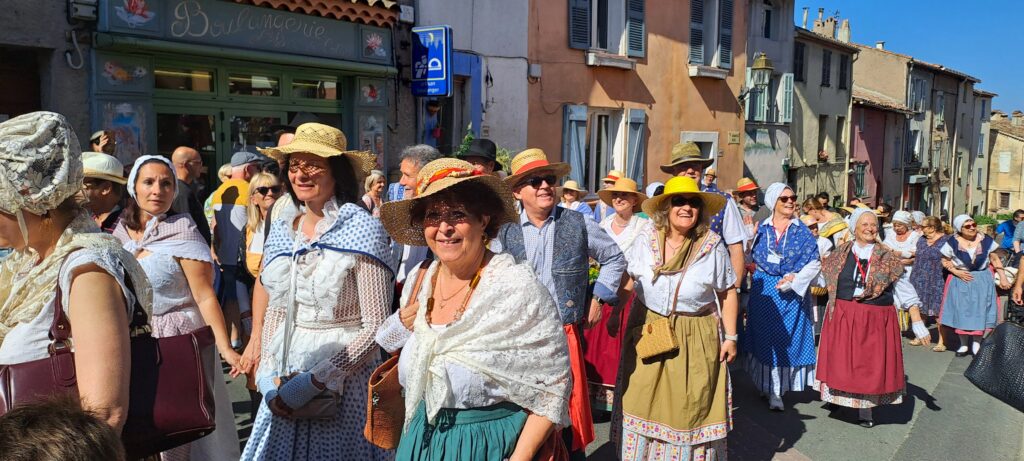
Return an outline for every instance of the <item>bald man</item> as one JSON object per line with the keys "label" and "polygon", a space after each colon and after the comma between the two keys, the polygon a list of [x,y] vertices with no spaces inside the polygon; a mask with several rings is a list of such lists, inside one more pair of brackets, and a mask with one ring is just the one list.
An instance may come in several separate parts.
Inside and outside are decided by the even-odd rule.
{"label": "bald man", "polygon": [[199,197],[198,190],[200,185],[198,181],[202,168],[202,160],[198,151],[186,146],[180,146],[173,151],[171,159],[174,166],[178,185],[177,194],[172,204],[172,209],[177,212],[189,214],[195,222],[199,231],[209,244],[210,241],[210,229],[205,217]]}

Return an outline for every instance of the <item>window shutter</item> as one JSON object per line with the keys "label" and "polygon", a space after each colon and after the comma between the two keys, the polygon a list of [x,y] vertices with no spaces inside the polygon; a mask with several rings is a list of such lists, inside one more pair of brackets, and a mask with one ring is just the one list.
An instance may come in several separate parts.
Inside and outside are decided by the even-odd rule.
{"label": "window shutter", "polygon": [[755,110],[755,121],[761,122],[765,122],[769,121],[768,117],[772,84],[772,80],[769,80],[768,84],[765,88],[756,90],[757,96]]}
{"label": "window shutter", "polygon": [[826,87],[830,86],[831,68],[831,51],[827,50],[823,50],[822,70],[821,85]]}
{"label": "window shutter", "polygon": [[701,65],[705,64],[704,51],[703,27],[704,19],[704,4],[703,0],[691,0],[691,10],[690,33],[689,45],[690,49],[689,54],[689,63]]}
{"label": "window shutter", "polygon": [[585,184],[584,176],[586,167],[586,135],[587,105],[564,105],[563,135],[563,148],[562,155],[563,161],[569,164],[571,168],[570,179],[576,180],[580,184]]}
{"label": "window shutter", "polygon": [[575,49],[590,49],[591,4],[591,0],[569,0],[569,47]]}
{"label": "window shutter", "polygon": [[627,22],[626,26],[627,32],[627,55],[631,57],[644,57],[645,53],[646,36],[645,17],[645,0],[627,0]]}
{"label": "window shutter", "polygon": [[731,69],[733,61],[732,45],[733,11],[733,0],[719,0],[720,17],[719,26],[719,67],[725,69]]}
{"label": "window shutter", "polygon": [[644,184],[645,152],[645,138],[646,112],[642,109],[628,109],[627,151],[626,170],[626,176],[640,184]]}
{"label": "window shutter", "polygon": [[794,67],[793,72],[795,81],[805,81],[805,76],[804,70],[805,66],[805,44],[797,41],[794,45]]}
{"label": "window shutter", "polygon": [[793,89],[794,75],[790,73],[782,75],[780,87],[779,107],[781,123],[791,123],[792,119],[794,99],[793,98]]}
{"label": "window shutter", "polygon": [[755,88],[753,88],[751,72],[750,68],[747,68],[745,78],[745,86],[748,90],[744,102],[745,106],[744,107],[745,120],[750,121],[754,120],[754,114],[751,110],[752,107],[756,107],[754,100],[757,96],[757,92]]}
{"label": "window shutter", "polygon": [[1000,152],[998,161],[999,173],[1010,173],[1010,164],[1011,156],[1010,152],[1004,152]]}

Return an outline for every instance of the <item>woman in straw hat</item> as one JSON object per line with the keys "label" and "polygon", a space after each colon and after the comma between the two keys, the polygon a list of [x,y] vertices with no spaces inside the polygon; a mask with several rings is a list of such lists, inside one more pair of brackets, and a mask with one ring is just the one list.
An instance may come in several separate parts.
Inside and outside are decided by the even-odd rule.
{"label": "woman in straw hat", "polygon": [[819,275],[821,261],[815,238],[796,216],[798,204],[795,192],[784,183],[774,183],[765,190],[765,204],[773,213],[758,226],[752,247],[752,258],[757,270],[753,274],[747,309],[747,319],[744,337],[744,348],[748,355],[746,367],[754,383],[768,400],[770,409],[781,411],[785,408],[781,397],[788,391],[799,391],[812,384],[814,375],[815,351],[812,319],[811,298],[807,293],[810,285]]}
{"label": "woman in straw hat", "polygon": [[[617,386],[612,430],[623,460],[678,459],[726,459],[726,432],[732,427],[727,363],[736,357],[736,324],[738,308],[734,273],[723,239],[708,228],[711,217],[726,204],[721,194],[700,192],[696,182],[690,177],[675,177],[666,182],[664,194],[643,201],[642,208],[653,221],[653,226],[646,226],[626,253],[629,273],[635,281],[638,305],[629,314]],[[641,357],[638,347],[655,323],[670,321],[670,333],[677,347],[659,355]]]}
{"label": "woman in straw hat", "polygon": [[883,245],[877,244],[879,221],[871,209],[857,208],[849,220],[853,227],[853,240],[838,246],[822,263],[822,272],[827,286],[829,299],[822,327],[815,389],[819,390],[822,400],[831,404],[859,409],[859,424],[867,429],[874,426],[871,408],[886,404],[900,404],[905,386],[900,334],[894,303],[897,296],[909,298],[914,290],[901,276],[903,268],[899,255]]}
{"label": "woman in straw hat", "polygon": [[[397,373],[404,388],[406,421],[396,457],[402,460],[482,461],[548,459],[551,450],[564,450],[554,427],[567,425],[570,384],[568,349],[555,304],[528,264],[516,263],[511,255],[490,253],[488,243],[502,224],[517,221],[511,192],[498,178],[460,159],[439,159],[425,165],[416,177],[416,197],[382,205],[382,221],[395,242],[407,245],[427,245],[434,253],[436,260],[420,268],[413,283],[406,283],[401,300],[402,309],[389,318],[376,338],[389,351],[401,350]],[[535,458],[543,445],[547,451],[544,458]]]}
{"label": "woman in straw hat", "polygon": [[[633,285],[628,275],[624,273],[618,296],[621,301],[617,307],[607,303],[602,305],[602,314],[598,323],[584,332],[586,348],[585,359],[590,397],[595,408],[604,408],[607,412],[611,410],[623,336],[622,329],[631,306]],[[597,192],[600,199],[616,212],[601,221],[600,226],[616,243],[625,255],[633,245],[638,244],[638,237],[650,223],[649,219],[637,215],[641,210],[641,203],[649,197],[637,191],[637,184],[629,178],[619,178],[613,186]]]}
{"label": "woman in straw hat", "polygon": [[[256,382],[264,397],[241,459],[352,459],[367,460],[391,458],[388,453],[370,444],[362,435],[366,415],[367,381],[381,358],[373,336],[389,314],[394,278],[391,246],[383,226],[357,203],[363,179],[375,164],[373,154],[347,150],[345,135],[335,128],[317,123],[299,125],[292,143],[263,151],[283,163],[282,181],[293,202],[303,204],[294,221],[274,220],[264,250],[264,267],[254,289],[253,321],[254,333],[251,347],[262,348]],[[294,413],[322,394],[340,394],[337,406],[315,414],[316,418],[298,417]],[[238,371],[250,372],[256,363],[244,355]]]}
{"label": "woman in straw hat", "polygon": [[587,216],[591,216],[593,211],[588,204],[581,200],[587,193],[586,189],[581,189],[575,180],[568,180],[561,188],[561,202],[558,206],[580,212]]}
{"label": "woman in straw hat", "polygon": [[[145,155],[137,159],[128,175],[128,192],[130,199],[112,235],[122,242],[125,249],[135,255],[153,286],[153,314],[150,320],[153,336],[159,338],[187,334],[208,324],[212,328],[218,350],[225,361],[232,366],[237,366],[239,354],[232,349],[222,309],[213,286],[213,261],[210,248],[189,215],[171,209],[178,185],[173,164],[166,157]],[[231,402],[218,361],[210,359],[206,372],[214,377],[214,394],[217,428],[213,433],[194,442],[163,452],[162,459],[209,460],[238,457],[239,440],[234,421]]]}
{"label": "woman in straw hat", "polygon": [[[120,432],[128,413],[130,366],[129,322],[133,305],[138,302],[147,313],[151,304],[150,284],[140,266],[116,239],[101,232],[74,196],[83,186],[83,167],[78,140],[64,116],[50,112],[33,112],[0,123],[0,246],[16,250],[0,264],[0,364],[17,364],[46,358],[52,342],[48,334],[57,308],[61,307],[70,327],[74,344],[77,391],[83,407]],[[14,404],[32,403],[22,401],[15,395]]]}

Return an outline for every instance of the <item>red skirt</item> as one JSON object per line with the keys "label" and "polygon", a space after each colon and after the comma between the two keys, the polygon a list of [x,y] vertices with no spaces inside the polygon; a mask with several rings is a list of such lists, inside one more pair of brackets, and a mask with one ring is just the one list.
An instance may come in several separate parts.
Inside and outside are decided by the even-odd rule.
{"label": "red skirt", "polygon": [[624,302],[619,315],[614,320],[618,324],[613,334],[609,333],[608,324],[613,320],[614,308],[608,304],[602,305],[602,316],[600,321],[593,327],[584,331],[585,347],[585,358],[587,374],[590,383],[613,387],[615,386],[626,322],[635,294]]}
{"label": "red skirt", "polygon": [[587,386],[587,380],[583,357],[583,352],[579,332],[575,324],[564,324],[563,328],[567,336],[572,379],[572,387],[569,405],[569,417],[572,425],[571,429],[573,436],[571,451],[577,451],[584,450],[588,444],[595,439],[590,403]]}
{"label": "red skirt", "polygon": [[899,324],[894,306],[874,306],[846,300],[836,300],[834,311],[830,314],[826,313],[821,333],[816,378],[830,388],[850,393],[876,395],[894,393],[905,388],[904,371]]}

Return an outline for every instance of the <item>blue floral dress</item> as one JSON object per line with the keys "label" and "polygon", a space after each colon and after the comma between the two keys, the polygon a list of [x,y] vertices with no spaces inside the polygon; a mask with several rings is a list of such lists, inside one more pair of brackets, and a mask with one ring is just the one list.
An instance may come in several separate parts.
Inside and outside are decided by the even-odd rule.
{"label": "blue floral dress", "polygon": [[923,237],[918,240],[914,264],[910,277],[910,281],[916,291],[921,302],[922,315],[935,316],[939,314],[942,302],[946,274],[942,266],[942,256],[940,250],[951,236],[945,235],[938,238],[933,245],[928,245],[927,239]]}

